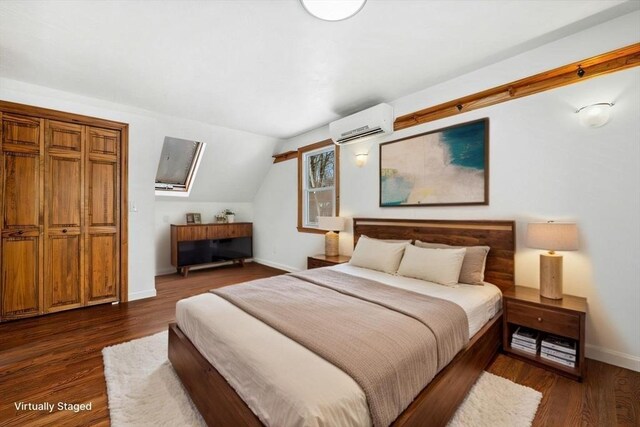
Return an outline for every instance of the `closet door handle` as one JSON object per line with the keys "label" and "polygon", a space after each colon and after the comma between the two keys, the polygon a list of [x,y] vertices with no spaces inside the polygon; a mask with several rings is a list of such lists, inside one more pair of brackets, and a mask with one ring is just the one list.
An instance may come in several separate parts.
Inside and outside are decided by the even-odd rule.
{"label": "closet door handle", "polygon": [[68,231],[66,228],[62,230],[62,233],[67,233]]}
{"label": "closet door handle", "polygon": [[17,233],[19,235],[21,235],[25,232],[22,230],[18,230]]}

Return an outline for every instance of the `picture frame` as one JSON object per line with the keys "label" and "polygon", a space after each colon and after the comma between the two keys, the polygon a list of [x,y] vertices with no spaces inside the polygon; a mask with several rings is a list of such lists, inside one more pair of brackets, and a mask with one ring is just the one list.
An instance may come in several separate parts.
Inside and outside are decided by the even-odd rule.
{"label": "picture frame", "polygon": [[186,220],[187,224],[201,224],[201,214],[199,213],[187,213],[186,216]]}
{"label": "picture frame", "polygon": [[379,149],[379,207],[489,205],[489,118],[484,118],[435,130],[380,144]]}

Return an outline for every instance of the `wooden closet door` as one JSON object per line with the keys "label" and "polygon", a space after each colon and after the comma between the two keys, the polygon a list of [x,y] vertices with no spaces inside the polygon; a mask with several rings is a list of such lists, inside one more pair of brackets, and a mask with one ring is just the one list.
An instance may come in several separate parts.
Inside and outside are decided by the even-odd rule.
{"label": "wooden closet door", "polygon": [[85,238],[86,252],[86,290],[87,304],[93,304],[119,300],[120,276],[120,173],[119,153],[120,145],[120,132],[92,127],[87,127],[86,168],[85,180],[87,223]]}
{"label": "wooden closet door", "polygon": [[81,125],[46,120],[46,135],[45,192],[46,196],[45,211],[45,263],[44,302],[45,312],[51,312],[84,306],[84,277],[83,273],[84,255],[84,243],[82,238],[84,195],[83,181],[84,171],[83,153],[85,142],[85,127]]}
{"label": "wooden closet door", "polygon": [[0,120],[2,124],[0,132],[0,180],[2,188],[0,200],[0,227],[1,231],[0,256],[0,299],[1,303],[0,316],[2,320],[32,316],[41,313],[43,304],[42,279],[42,231],[41,220],[43,212],[42,162],[43,152],[43,121],[35,118],[0,113]]}

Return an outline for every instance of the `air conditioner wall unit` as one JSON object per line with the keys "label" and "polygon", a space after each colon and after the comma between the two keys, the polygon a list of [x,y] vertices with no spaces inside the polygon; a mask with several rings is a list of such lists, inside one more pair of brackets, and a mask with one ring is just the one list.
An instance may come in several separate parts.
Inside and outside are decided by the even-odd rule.
{"label": "air conditioner wall unit", "polygon": [[330,123],[330,134],[334,143],[338,145],[343,145],[360,142],[378,136],[389,134],[393,132],[394,115],[392,106],[383,103]]}

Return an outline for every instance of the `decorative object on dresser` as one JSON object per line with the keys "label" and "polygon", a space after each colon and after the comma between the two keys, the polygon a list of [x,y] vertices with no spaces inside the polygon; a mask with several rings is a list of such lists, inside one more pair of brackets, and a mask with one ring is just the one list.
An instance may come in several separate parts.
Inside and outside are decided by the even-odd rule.
{"label": "decorative object on dresser", "polygon": [[478,120],[420,134],[393,141],[380,144],[379,203],[380,207],[407,206],[478,205],[488,205],[489,201],[488,185],[489,181],[489,120],[485,118]]}
{"label": "decorative object on dresser", "polygon": [[576,223],[561,223],[550,221],[545,223],[532,223],[528,224],[527,236],[527,245],[532,248],[549,250],[547,254],[540,254],[540,295],[545,298],[556,299],[562,299],[563,275],[563,259],[562,255],[556,254],[555,250],[568,251],[578,250],[578,235]]}
{"label": "decorative object on dresser", "polygon": [[235,214],[232,210],[228,209],[225,209],[222,214],[223,214],[227,223],[234,223],[235,221]]}
{"label": "decorative object on dresser", "polygon": [[350,256],[341,255],[333,256],[328,256],[323,254],[320,254],[307,257],[307,269],[311,269],[315,268],[326,267],[340,264],[349,262],[351,258]]}
{"label": "decorative object on dresser", "polygon": [[553,300],[541,297],[535,288],[516,286],[503,292],[504,303],[503,346],[505,352],[557,372],[572,379],[580,380],[584,377],[585,355],[585,323],[587,303],[585,298],[568,295],[563,295],[562,299]]}
{"label": "decorative object on dresser", "polygon": [[318,216],[318,228],[321,230],[325,230],[329,231],[325,235],[325,256],[339,256],[339,237],[337,232],[344,230],[345,219],[341,217],[334,217]]}
{"label": "decorative object on dresser", "polygon": [[33,316],[96,304],[127,301],[127,208],[127,167],[128,124],[35,107],[0,101],[0,173],[2,189],[0,193],[0,226],[2,237],[0,245],[0,321]]}
{"label": "decorative object on dresser", "polygon": [[202,223],[201,218],[201,214],[199,213],[187,213],[186,216],[186,223],[189,224],[200,224]]}
{"label": "decorative object on dresser", "polygon": [[238,262],[242,267],[245,259],[252,258],[252,223],[240,222],[232,224],[222,223],[205,224],[171,225],[171,263],[183,276],[187,277],[190,267],[194,266],[229,261]]}

